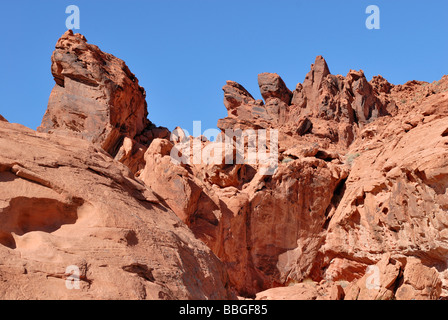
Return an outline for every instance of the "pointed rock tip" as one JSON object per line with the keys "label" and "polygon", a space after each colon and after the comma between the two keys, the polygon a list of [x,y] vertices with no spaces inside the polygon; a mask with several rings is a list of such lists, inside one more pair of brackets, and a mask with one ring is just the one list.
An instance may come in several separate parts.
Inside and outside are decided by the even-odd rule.
{"label": "pointed rock tip", "polygon": [[61,36],[61,38],[68,39],[72,37],[74,37],[81,40],[85,42],[87,42],[87,40],[85,36],[79,33],[73,33],[73,30],[69,29]]}
{"label": "pointed rock tip", "polygon": [[318,55],[315,60],[315,62],[313,66],[316,70],[317,69],[325,70],[325,73],[330,74],[330,71],[328,65],[326,61],[322,55]]}
{"label": "pointed rock tip", "polygon": [[252,97],[250,93],[240,84],[237,82],[229,80],[227,80],[225,85],[222,88],[224,92],[228,92],[230,90],[236,89],[241,93],[248,96]]}
{"label": "pointed rock tip", "polygon": [[224,92],[224,104],[227,110],[232,110],[243,104],[247,104],[249,102],[254,100],[251,94],[240,84],[234,81],[228,80],[222,88]]}

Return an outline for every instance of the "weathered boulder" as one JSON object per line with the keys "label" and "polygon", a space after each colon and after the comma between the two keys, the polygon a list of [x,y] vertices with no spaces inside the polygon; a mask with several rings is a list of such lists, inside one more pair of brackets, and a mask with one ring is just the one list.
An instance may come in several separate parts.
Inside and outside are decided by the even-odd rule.
{"label": "weathered boulder", "polygon": [[49,98],[48,107],[38,131],[80,137],[100,146],[114,157],[121,146],[124,137],[139,140],[139,136],[143,134],[143,139],[154,126],[147,118],[148,113],[145,98],[147,92],[138,84],[138,80],[123,61],[110,54],[102,52],[97,46],[88,43],[85,37],[68,30],[58,41],[54,52],[51,58],[52,63],[51,70],[56,83]]}
{"label": "weathered boulder", "polygon": [[442,282],[438,273],[434,267],[430,268],[421,263],[421,261],[417,258],[408,258],[406,266],[403,273],[403,279],[395,295],[397,300],[437,300],[441,296],[442,288]]}
{"label": "weathered boulder", "polygon": [[262,73],[258,75],[258,83],[260,90],[261,95],[266,102],[272,98],[276,98],[280,100],[286,104],[286,105],[290,105],[292,94],[290,90],[286,86],[284,82],[278,74],[272,73]]}
{"label": "weathered boulder", "polygon": [[228,111],[230,112],[243,104],[247,104],[255,101],[251,94],[241,85],[233,81],[227,81],[225,86],[222,88],[224,92],[224,104]]}

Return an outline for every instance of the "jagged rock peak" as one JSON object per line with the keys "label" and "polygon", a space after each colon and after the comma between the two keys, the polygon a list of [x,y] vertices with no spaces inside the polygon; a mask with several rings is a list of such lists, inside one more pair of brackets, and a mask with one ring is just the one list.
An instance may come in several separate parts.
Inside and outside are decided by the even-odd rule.
{"label": "jagged rock peak", "polygon": [[308,86],[315,90],[316,90],[320,89],[323,81],[327,75],[331,74],[328,66],[326,60],[323,58],[324,57],[320,55],[316,57],[314,64],[311,65],[311,69],[309,73],[306,75],[305,80],[303,83],[303,87],[307,88]]}
{"label": "jagged rock peak", "polygon": [[[80,137],[100,146],[114,157],[118,151],[124,138],[147,142],[154,137],[154,125],[147,119],[148,115],[145,90],[139,85],[138,80],[129,69],[123,60],[102,51],[96,45],[88,44],[86,38],[80,34],[75,34],[70,30],[63,34],[57,42],[51,58],[51,71],[56,83],[49,98],[48,107],[38,131]],[[142,135],[148,136],[140,139]],[[163,132],[163,137],[168,132]]]}

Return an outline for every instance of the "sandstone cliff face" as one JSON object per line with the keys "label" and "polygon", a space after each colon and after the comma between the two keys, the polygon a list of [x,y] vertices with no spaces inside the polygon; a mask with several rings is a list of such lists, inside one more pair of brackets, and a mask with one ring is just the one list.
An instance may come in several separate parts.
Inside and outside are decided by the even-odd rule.
{"label": "sandstone cliff face", "polygon": [[[4,218],[0,221],[0,295],[4,297],[33,298],[228,299],[240,296],[259,299],[437,299],[448,297],[448,251],[446,234],[448,202],[447,154],[448,76],[435,83],[411,81],[403,85],[392,85],[379,75],[368,81],[362,71],[350,70],[346,76],[332,75],[324,57],[318,56],[305,78],[292,92],[277,73],[261,73],[257,79],[263,100],[256,100],[242,85],[228,80],[223,88],[227,117],[218,121],[222,140],[239,130],[278,129],[278,146],[275,170],[267,175],[263,162],[236,162],[238,145],[234,140],[229,150],[217,155],[213,151],[221,142],[210,142],[204,137],[185,137],[180,129],[172,133],[148,121],[144,90],[123,62],[69,31],[58,41],[52,60],[52,72],[56,82],[39,133],[4,121],[0,122],[0,211]],[[82,266],[82,290],[66,290],[61,279],[68,277],[63,270],[69,264]],[[269,149],[274,138],[269,131],[264,145],[257,145],[257,150]],[[234,161],[228,164],[209,161],[228,157]],[[199,161],[190,152],[196,148],[201,154]],[[192,161],[175,162],[173,158]]]}
{"label": "sandstone cliff face", "polygon": [[[336,288],[332,296],[350,299],[437,299],[445,294],[441,285],[445,280],[446,258],[444,232],[446,185],[444,175],[447,149],[444,140],[447,135],[444,120],[445,115],[447,78],[432,84],[413,82],[397,86],[392,85],[379,75],[367,82],[362,71],[350,71],[346,77],[331,75],[324,59],[318,56],[303,84],[299,84],[292,94],[277,74],[260,74],[259,79],[260,90],[265,101],[257,100],[239,84],[229,80],[224,87],[224,103],[230,115],[217,123],[222,130],[272,128],[279,129],[279,162],[277,172],[271,176],[261,175],[257,165],[242,164],[215,166],[189,164],[180,166],[169,161],[172,143],[159,141],[154,145],[170,145],[165,152],[147,150],[147,164],[140,177],[146,184],[159,189],[159,193],[199,238],[205,242],[227,266],[231,282],[241,295],[253,297],[260,291],[310,280],[315,285],[300,287],[300,292],[313,287],[312,299],[323,298],[334,285],[344,285],[344,292],[341,296]],[[390,279],[377,290],[365,289],[369,266],[378,266],[380,278]],[[419,277],[426,273],[432,274],[426,282],[417,284]],[[414,280],[405,285],[404,274],[412,274]],[[200,141],[202,150],[214,143]],[[156,172],[163,172],[163,179],[158,181]],[[395,268],[393,274],[387,268],[390,263]],[[420,265],[419,271],[408,265]]]}
{"label": "sandstone cliff face", "polygon": [[[150,141],[155,137],[168,137],[168,131],[164,128],[156,128],[147,118],[146,91],[138,84],[138,80],[123,61],[110,54],[102,52],[96,45],[88,44],[85,37],[68,30],[58,41],[54,52],[51,58],[52,63],[51,70],[56,83],[50,95],[48,107],[38,131],[80,137],[100,146],[114,157],[121,150],[120,157],[126,157],[126,153],[135,152],[144,144]],[[122,147],[125,137],[132,146]]]}
{"label": "sandstone cliff face", "polygon": [[[400,97],[403,104],[395,117],[382,119],[367,126],[349,150],[350,154],[356,155],[350,174],[345,184],[344,194],[330,221],[327,233],[325,246],[321,249],[326,261],[327,271],[332,269],[330,260],[336,258],[370,264],[381,259],[385,254],[389,254],[402,263],[405,272],[414,273],[414,277],[424,279],[423,275],[413,267],[407,267],[406,261],[418,261],[421,268],[433,267],[439,278],[437,283],[442,280],[446,289],[447,250],[445,237],[447,201],[447,184],[446,171],[447,165],[446,122],[445,118],[448,110],[447,76],[435,84],[421,84],[405,95],[409,102],[404,97],[403,87],[407,88],[412,84],[407,84],[394,91],[391,95]],[[440,294],[439,285],[427,285]],[[396,298],[402,297],[403,290],[398,290]],[[339,273],[336,268],[331,271],[333,277]],[[430,93],[421,94],[423,90]],[[426,298],[435,296],[428,294]]]}
{"label": "sandstone cliff face", "polygon": [[[166,129],[153,126],[146,118],[147,113],[144,90],[123,62],[87,43],[84,37],[67,32],[58,42],[52,58],[52,70],[56,83],[49,101],[49,106],[39,130],[51,133],[40,133],[15,124],[0,121],[0,298],[5,299],[232,299],[236,298],[229,284],[227,273],[222,264],[209,248],[195,238],[193,234],[168,207],[164,205],[153,191],[135,178],[130,169],[136,170],[141,166],[135,146],[142,149],[140,154],[143,160],[146,143],[158,135],[166,136]],[[73,266],[79,269],[80,288],[69,290],[65,285]],[[111,157],[116,154],[129,168]]]}
{"label": "sandstone cliff face", "polygon": [[[0,122],[0,298],[5,299],[230,299],[234,297],[229,287],[226,272],[221,263],[205,245],[194,237],[192,233],[170,209],[161,204],[154,193],[140,181],[136,181],[128,168],[114,160],[104,151],[83,140],[39,133],[16,124]],[[73,265],[80,269],[80,289],[66,289],[66,268]]]}

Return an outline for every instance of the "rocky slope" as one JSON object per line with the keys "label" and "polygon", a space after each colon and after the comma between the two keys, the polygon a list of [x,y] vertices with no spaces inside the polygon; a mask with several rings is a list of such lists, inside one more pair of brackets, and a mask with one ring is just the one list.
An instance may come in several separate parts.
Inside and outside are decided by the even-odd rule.
{"label": "rocky slope", "polygon": [[[239,296],[260,299],[438,299],[448,296],[448,239],[446,234],[448,202],[448,124],[448,76],[434,83],[411,81],[403,85],[392,85],[379,75],[367,81],[363,72],[350,70],[346,76],[332,75],[323,57],[317,57],[305,79],[291,92],[278,74],[262,73],[257,78],[263,100],[257,100],[240,84],[228,80],[223,89],[227,117],[218,121],[222,139],[231,138],[241,130],[268,130],[267,141],[256,150],[267,149],[279,159],[270,175],[264,163],[238,162],[238,143],[219,155],[214,153],[220,141],[209,142],[205,137],[185,137],[180,128],[171,133],[165,128],[157,127],[148,120],[144,89],[122,61],[88,43],[83,36],[68,31],[58,41],[52,57],[52,72],[56,83],[50,97],[47,111],[37,132],[0,120],[0,185],[1,191],[0,250],[0,296],[5,297],[65,298],[230,299]],[[63,284],[65,265],[81,265],[83,272],[83,290],[66,290]],[[278,150],[269,149],[275,137],[273,129],[278,131]],[[208,160],[228,158],[235,161],[226,164]],[[189,151],[201,151],[199,162]],[[173,162],[173,156],[192,161]]]}
{"label": "rocky slope", "polygon": [[[103,135],[112,134],[95,131],[110,116],[96,119],[97,104],[92,105],[84,101],[78,105],[84,91],[92,90],[92,84],[77,74],[84,69],[77,69],[62,78],[56,78],[57,86],[50,97],[49,110],[44,118],[44,125],[50,115],[56,125],[73,116],[70,122],[77,137],[72,137],[60,126],[50,134],[37,132],[19,125],[0,121],[0,299],[236,299],[229,285],[227,273],[218,258],[194,235],[151,189],[135,178],[129,168],[114,159],[103,148]],[[73,265],[79,269],[80,289],[67,289],[65,280],[72,275],[66,269]],[[76,45],[86,46],[84,37],[67,33],[59,40],[72,49]],[[124,63],[112,58],[109,70],[118,70],[111,77],[123,76]],[[81,130],[79,119],[94,124],[94,131]],[[80,107],[92,108],[92,115],[83,109],[84,118],[70,112]],[[76,86],[77,98],[60,86],[60,81],[64,81],[65,87]],[[54,92],[67,104],[61,106],[54,103]],[[96,61],[89,60],[86,66],[96,66]],[[141,90],[133,92],[141,98]],[[92,136],[100,137],[100,140],[90,140]],[[129,100],[143,102],[131,96]],[[94,57],[104,55],[99,51]]]}
{"label": "rocky slope", "polygon": [[[0,122],[0,299],[230,299],[234,296],[228,285],[228,277],[221,263],[205,245],[194,237],[192,233],[171,210],[162,204],[154,193],[140,181],[136,180],[128,168],[114,160],[104,151],[83,140],[39,133],[19,125]],[[67,290],[65,281],[69,275],[65,269],[73,265],[80,269],[80,290]]]}

